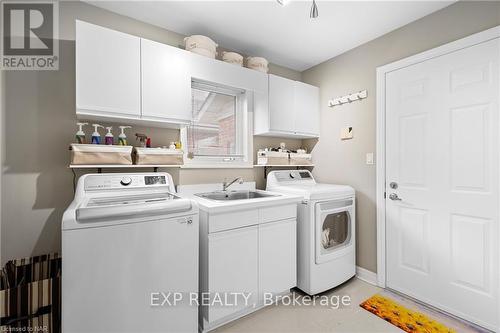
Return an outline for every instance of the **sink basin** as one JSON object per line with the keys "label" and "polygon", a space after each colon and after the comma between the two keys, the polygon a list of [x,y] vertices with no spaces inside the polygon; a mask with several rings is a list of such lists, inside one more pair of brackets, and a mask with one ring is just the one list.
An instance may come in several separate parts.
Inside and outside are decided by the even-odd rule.
{"label": "sink basin", "polygon": [[211,192],[195,194],[197,196],[207,199],[219,201],[245,200],[261,198],[268,197],[275,197],[279,195],[268,194],[263,192],[253,191],[217,191],[215,192]]}

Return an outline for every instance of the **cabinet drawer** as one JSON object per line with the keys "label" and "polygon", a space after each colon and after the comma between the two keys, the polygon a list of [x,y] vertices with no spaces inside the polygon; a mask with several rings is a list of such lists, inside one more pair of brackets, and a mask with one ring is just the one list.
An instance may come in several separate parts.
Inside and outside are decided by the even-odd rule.
{"label": "cabinet drawer", "polygon": [[258,210],[254,209],[253,210],[241,211],[211,216],[209,218],[209,233],[212,233],[227,230],[239,228],[246,226],[255,225],[259,224],[259,219]]}
{"label": "cabinet drawer", "polygon": [[296,218],[297,214],[297,204],[292,204],[288,205],[275,207],[264,208],[260,209],[260,223],[266,223],[274,221]]}

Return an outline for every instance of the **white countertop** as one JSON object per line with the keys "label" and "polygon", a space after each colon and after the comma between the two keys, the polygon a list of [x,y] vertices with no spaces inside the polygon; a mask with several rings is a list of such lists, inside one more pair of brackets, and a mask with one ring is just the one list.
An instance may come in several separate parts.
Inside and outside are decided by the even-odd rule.
{"label": "white countertop", "polygon": [[217,213],[222,213],[243,210],[254,209],[271,206],[275,206],[300,203],[304,197],[298,195],[277,193],[268,191],[256,190],[253,183],[246,183],[241,186],[235,186],[230,190],[247,190],[271,194],[276,196],[249,199],[221,201],[203,198],[195,195],[195,193],[203,193],[220,190],[220,184],[210,184],[211,186],[207,184],[197,185],[191,185],[180,187],[177,194],[181,197],[191,199],[197,201],[200,210],[205,211],[212,214]]}

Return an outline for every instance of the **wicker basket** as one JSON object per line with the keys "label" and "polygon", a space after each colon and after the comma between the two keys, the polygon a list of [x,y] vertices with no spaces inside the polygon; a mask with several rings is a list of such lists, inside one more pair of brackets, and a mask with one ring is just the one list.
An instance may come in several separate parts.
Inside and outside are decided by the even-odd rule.
{"label": "wicker basket", "polygon": [[71,164],[78,165],[115,165],[113,164],[122,165],[128,165],[132,164],[132,146],[105,145],[87,144],[71,144]]}
{"label": "wicker basket", "polygon": [[135,147],[135,164],[140,165],[183,165],[183,150],[160,148],[143,148]]}

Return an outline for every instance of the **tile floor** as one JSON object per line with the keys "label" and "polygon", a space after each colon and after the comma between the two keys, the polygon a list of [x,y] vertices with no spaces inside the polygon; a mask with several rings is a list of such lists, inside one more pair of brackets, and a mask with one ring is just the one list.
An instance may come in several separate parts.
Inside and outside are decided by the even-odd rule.
{"label": "tile floor", "polygon": [[[323,294],[329,296],[340,296],[349,295],[351,299],[351,304],[334,309],[328,306],[318,304],[306,306],[302,305],[295,306],[282,304],[269,306],[217,329],[212,332],[223,333],[298,332],[312,333],[329,332],[360,333],[364,332],[377,333],[403,332],[403,331],[358,306],[363,301],[377,293],[381,293],[392,298],[408,308],[416,309],[445,324],[459,332],[481,332],[462,322],[423,307],[411,301],[355,278],[354,278],[344,284]],[[296,293],[301,294],[297,289]]]}

